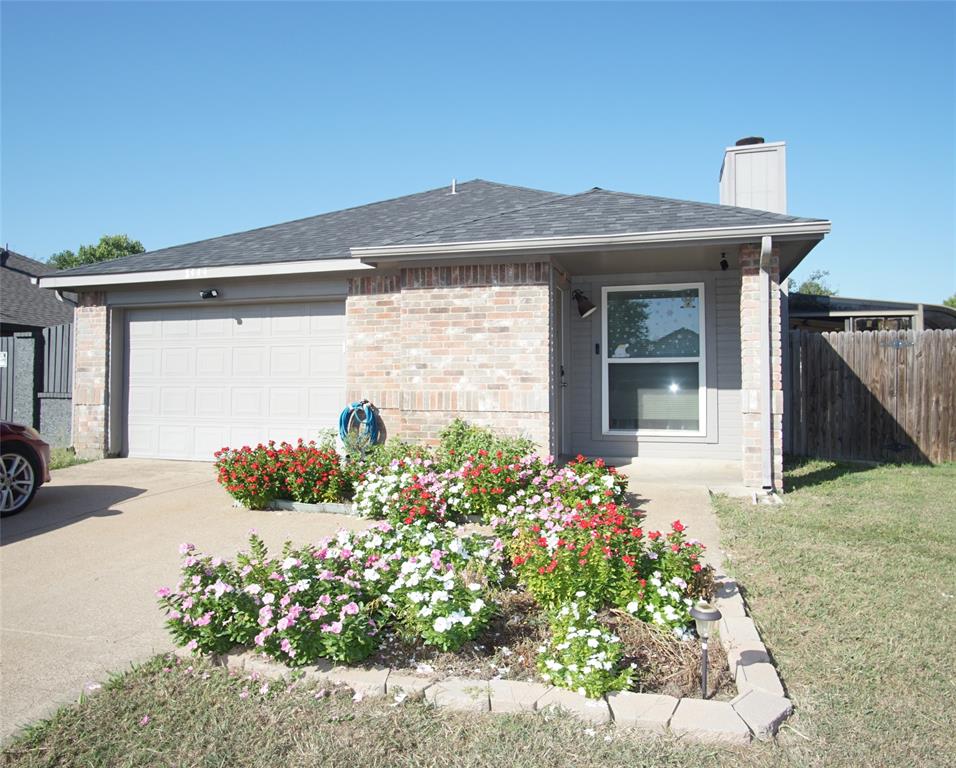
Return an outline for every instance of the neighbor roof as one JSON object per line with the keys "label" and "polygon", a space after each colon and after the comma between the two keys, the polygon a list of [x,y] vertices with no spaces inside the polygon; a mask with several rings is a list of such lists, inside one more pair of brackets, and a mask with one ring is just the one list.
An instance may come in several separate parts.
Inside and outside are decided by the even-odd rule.
{"label": "neighbor roof", "polygon": [[31,283],[31,277],[54,274],[58,272],[55,268],[17,253],[4,249],[0,255],[0,321],[6,324],[45,327],[73,322],[73,307],[58,300],[52,291],[39,288]]}
{"label": "neighbor roof", "polygon": [[478,180],[458,184],[455,194],[447,187],[193,243],[153,251],[64,271],[61,276],[112,275],[138,272],[350,258],[354,248],[591,235],[662,232],[824,221],[749,209],[609,191],[596,188],[580,194],[568,195]]}

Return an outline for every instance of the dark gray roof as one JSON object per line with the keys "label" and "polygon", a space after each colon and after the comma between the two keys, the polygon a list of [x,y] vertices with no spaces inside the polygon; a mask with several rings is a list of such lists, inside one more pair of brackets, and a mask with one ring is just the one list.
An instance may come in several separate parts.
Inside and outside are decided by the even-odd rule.
{"label": "dark gray roof", "polygon": [[337,258],[350,258],[350,247],[378,245],[396,238],[410,237],[420,232],[533,204],[558,196],[554,193],[479,180],[458,184],[456,194],[452,195],[450,185],[437,189],[239,233],[153,251],[64,271],[63,275],[112,274],[130,272]]}
{"label": "dark gray roof", "polygon": [[53,292],[33,285],[30,280],[32,277],[57,273],[56,269],[48,265],[9,250],[3,250],[0,254],[0,320],[5,324],[45,327],[73,322],[73,308],[68,304],[59,301]]}
{"label": "dark gray roof", "polygon": [[36,261],[13,251],[3,250],[0,254],[0,315],[0,322],[16,325],[27,325],[45,328],[50,325],[60,325],[73,322],[73,307],[59,300],[53,292],[36,286],[31,282],[29,278],[56,273],[56,269],[40,261]]}
{"label": "dark gray roof", "polygon": [[758,210],[625,193],[595,188],[587,192],[554,198],[516,210],[480,218],[420,233],[412,238],[394,238],[389,245],[506,240],[511,239],[635,233],[820,221]]}
{"label": "dark gray roof", "polygon": [[458,184],[457,194],[451,194],[450,186],[339,211],[63,271],[63,276],[110,274],[351,257],[350,248],[410,244],[439,243],[558,236],[615,234],[818,221],[757,210],[608,191],[597,188],[573,196],[478,180]]}

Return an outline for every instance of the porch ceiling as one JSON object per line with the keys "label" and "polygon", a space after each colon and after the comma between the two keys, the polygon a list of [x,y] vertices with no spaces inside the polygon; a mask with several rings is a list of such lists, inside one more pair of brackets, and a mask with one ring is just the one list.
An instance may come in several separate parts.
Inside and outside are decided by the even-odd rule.
{"label": "porch ceiling", "polygon": [[[720,260],[725,253],[730,269],[739,269],[738,248],[740,242],[733,242],[664,246],[660,245],[638,248],[632,246],[617,248],[559,253],[554,255],[554,262],[572,277],[581,275],[620,274],[642,272],[720,271]],[[819,239],[786,240],[774,238],[774,245],[780,249],[781,280],[789,275],[810,250],[818,243]]]}

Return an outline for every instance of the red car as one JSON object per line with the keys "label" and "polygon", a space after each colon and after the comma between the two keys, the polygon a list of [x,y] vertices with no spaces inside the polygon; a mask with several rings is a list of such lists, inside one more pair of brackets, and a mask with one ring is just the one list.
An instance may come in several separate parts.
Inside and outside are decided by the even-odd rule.
{"label": "red car", "polygon": [[18,513],[27,507],[40,485],[50,481],[49,467],[50,457],[50,447],[32,427],[5,422],[0,422],[0,518]]}

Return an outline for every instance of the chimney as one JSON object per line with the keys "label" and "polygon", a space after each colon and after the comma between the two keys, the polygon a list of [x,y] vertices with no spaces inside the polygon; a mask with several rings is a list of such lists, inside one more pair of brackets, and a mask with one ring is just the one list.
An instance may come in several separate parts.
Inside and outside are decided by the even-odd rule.
{"label": "chimney", "polygon": [[720,173],[719,186],[721,204],[787,214],[786,175],[786,142],[766,143],[762,137],[747,137],[737,141],[735,146],[726,148]]}

